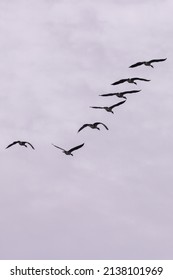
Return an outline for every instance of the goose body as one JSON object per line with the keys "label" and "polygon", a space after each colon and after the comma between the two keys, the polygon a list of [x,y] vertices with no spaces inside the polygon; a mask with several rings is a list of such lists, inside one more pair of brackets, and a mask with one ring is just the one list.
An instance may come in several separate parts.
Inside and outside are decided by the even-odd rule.
{"label": "goose body", "polygon": [[149,66],[153,68],[155,67],[151,64],[157,62],[162,62],[166,60],[167,58],[163,59],[155,59],[148,61],[136,62],[138,63],[133,64],[130,66],[128,67],[131,68],[137,67],[142,65]]}
{"label": "goose body", "polygon": [[66,150],[60,147],[53,144],[52,145],[57,148],[62,150],[64,154],[65,153],[66,155],[70,155],[73,156],[72,152],[76,150],[82,148],[80,147],[84,146],[84,143],[80,145],[74,147],[69,150]]}
{"label": "goose body", "polygon": [[14,141],[13,143],[9,144],[6,148],[6,149],[16,144],[20,144],[18,145],[23,146],[27,148],[27,144],[31,146],[32,149],[35,149],[31,143],[24,141]]}
{"label": "goose body", "polygon": [[117,85],[125,82],[132,83],[137,85],[138,84],[134,81],[138,80],[145,81],[149,82],[150,80],[142,78],[135,77],[133,78],[122,79],[111,84],[112,85]]}
{"label": "goose body", "polygon": [[77,131],[79,132],[83,129],[88,126],[89,127],[93,129],[95,129],[99,130],[101,129],[97,126],[101,124],[102,125],[108,130],[108,128],[104,123],[100,122],[96,122],[92,124],[85,124]]}
{"label": "goose body", "polygon": [[90,106],[90,108],[99,109],[104,109],[108,112],[110,112],[114,114],[113,109],[114,108],[121,105],[122,104],[126,102],[126,100],[122,101],[113,105],[108,107],[108,106],[101,107],[95,106]]}

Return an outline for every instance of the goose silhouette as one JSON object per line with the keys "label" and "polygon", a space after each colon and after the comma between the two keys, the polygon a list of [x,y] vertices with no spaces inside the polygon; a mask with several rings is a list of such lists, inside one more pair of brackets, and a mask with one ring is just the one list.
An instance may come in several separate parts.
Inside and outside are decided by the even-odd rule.
{"label": "goose silhouette", "polygon": [[65,153],[66,155],[70,155],[73,156],[72,152],[76,150],[82,148],[80,147],[84,146],[84,143],[80,145],[74,147],[69,150],[66,150],[60,147],[53,144],[52,145],[57,148],[62,150],[64,154]]}
{"label": "goose silhouette", "polygon": [[112,85],[117,85],[125,82],[132,83],[137,85],[136,81],[135,83],[136,80],[145,81],[149,82],[150,80],[142,78],[135,77],[133,78],[122,79],[111,84]]}
{"label": "goose silhouette", "polygon": [[130,94],[139,92],[142,90],[132,90],[130,91],[118,92],[114,93],[102,94],[98,96],[102,96],[104,97],[111,96],[118,96],[116,97],[127,99],[127,97],[123,95]]}
{"label": "goose silhouette", "polygon": [[90,106],[90,108],[99,109],[104,109],[108,112],[110,112],[114,114],[113,109],[114,108],[121,105],[122,104],[126,102],[126,100],[122,101],[113,105],[108,107],[108,106],[101,107],[95,106]]}
{"label": "goose silhouette", "polygon": [[14,141],[13,143],[9,144],[6,148],[6,149],[16,144],[18,144],[27,148],[27,144],[31,146],[32,149],[35,149],[31,143],[24,141]]}
{"label": "goose silhouette", "polygon": [[99,124],[103,125],[108,131],[108,128],[104,123],[100,122],[96,122],[92,124],[85,124],[77,131],[79,132],[83,129],[88,126],[89,127],[93,129],[101,130],[100,129],[98,126]]}
{"label": "goose silhouette", "polygon": [[138,63],[133,64],[130,66],[128,67],[131,68],[137,67],[142,65],[149,66],[153,68],[155,67],[150,63],[161,62],[162,62],[166,60],[167,58],[163,59],[155,59],[148,61],[136,62]]}

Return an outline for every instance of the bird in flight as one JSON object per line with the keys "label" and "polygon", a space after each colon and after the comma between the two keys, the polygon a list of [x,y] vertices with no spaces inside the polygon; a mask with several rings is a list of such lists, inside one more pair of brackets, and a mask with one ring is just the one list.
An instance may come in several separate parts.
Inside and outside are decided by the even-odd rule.
{"label": "bird in flight", "polygon": [[6,149],[16,144],[18,144],[22,146],[27,147],[27,144],[30,145],[32,149],[35,149],[31,143],[24,141],[14,141],[13,143],[9,144],[6,148]]}
{"label": "bird in flight", "polygon": [[109,96],[118,96],[116,97],[127,99],[127,97],[123,95],[130,94],[139,92],[142,90],[130,90],[132,91],[128,91],[113,93],[103,94],[99,95],[104,97]]}
{"label": "bird in flight", "polygon": [[135,78],[132,78],[122,79],[111,84],[111,85],[115,85],[126,82],[136,84],[136,85],[138,84],[134,81],[137,80],[145,81],[149,82],[150,80],[147,79],[134,77]]}
{"label": "bird in flight", "polygon": [[92,124],[85,124],[77,131],[79,132],[83,129],[88,126],[89,127],[93,129],[98,129],[99,130],[101,129],[97,126],[100,124],[103,125],[108,131],[108,128],[104,123],[100,122],[96,122]]}
{"label": "bird in flight", "polygon": [[111,110],[115,107],[119,106],[125,102],[127,101],[125,100],[123,101],[122,101],[113,105],[109,107],[106,106],[104,107],[90,106],[90,108],[99,109],[104,109],[108,112],[110,112],[114,114],[113,110]]}
{"label": "bird in flight", "polygon": [[155,59],[148,61],[136,62],[138,63],[133,64],[130,66],[128,67],[131,68],[137,67],[142,65],[149,66],[153,68],[155,67],[150,63],[160,62],[165,61],[167,58],[163,59]]}
{"label": "bird in flight", "polygon": [[65,152],[66,155],[70,155],[73,156],[72,152],[82,147],[83,145],[84,147],[84,143],[82,144],[77,146],[70,149],[71,150],[66,150],[60,147],[53,144],[52,145],[57,148],[62,150],[64,154]]}

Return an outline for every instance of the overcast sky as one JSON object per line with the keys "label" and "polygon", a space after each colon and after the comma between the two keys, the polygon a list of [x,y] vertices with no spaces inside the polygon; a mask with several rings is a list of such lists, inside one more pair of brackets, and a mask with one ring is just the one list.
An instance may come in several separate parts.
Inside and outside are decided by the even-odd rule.
{"label": "overcast sky", "polygon": [[[172,245],[173,241],[173,174],[172,170],[173,146],[173,95],[172,91],[173,63],[172,47],[173,43],[173,4],[171,0],[38,0],[0,0],[0,127],[1,131],[0,146],[0,259],[173,259]],[[134,89],[142,89],[140,93],[129,95],[126,103],[114,109],[114,115],[103,110],[95,110],[88,107],[111,105],[122,100],[116,97],[100,97],[99,94]],[[168,57],[167,61],[153,64],[155,68],[141,66],[130,70],[129,65],[139,61]],[[142,77],[152,80],[148,82],[138,82],[137,86],[126,83],[116,86],[109,85],[117,80],[129,77]],[[85,123],[91,123],[98,121],[104,122],[109,128],[109,132],[102,127],[100,131],[87,128],[77,134],[77,130]],[[16,145],[6,150],[6,146],[15,140],[26,140],[34,145],[36,151]],[[74,152],[74,156],[67,156],[50,143],[69,149],[84,142],[84,147]]]}

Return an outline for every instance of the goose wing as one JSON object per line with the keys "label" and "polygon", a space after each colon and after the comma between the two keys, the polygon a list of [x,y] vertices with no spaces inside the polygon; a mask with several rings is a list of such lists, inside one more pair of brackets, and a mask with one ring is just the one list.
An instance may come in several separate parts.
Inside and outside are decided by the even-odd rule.
{"label": "goose wing", "polygon": [[14,141],[13,143],[9,144],[6,148],[6,149],[20,142],[18,141]]}
{"label": "goose wing", "polygon": [[89,124],[85,124],[77,131],[79,132],[86,127],[90,125]]}
{"label": "goose wing", "polygon": [[119,102],[109,107],[112,109],[115,107],[119,106],[127,101],[126,100]]}
{"label": "goose wing", "polygon": [[130,94],[140,92],[142,90],[130,90],[132,91],[127,91],[121,92],[122,95],[126,94]]}
{"label": "goose wing", "polygon": [[66,151],[64,149],[60,147],[53,144],[52,143],[53,146],[64,151]]}
{"label": "goose wing", "polygon": [[35,149],[31,143],[27,142],[24,143],[26,143],[32,147],[32,149]]}
{"label": "goose wing", "polygon": [[136,77],[131,79],[136,80],[148,81],[149,83],[150,80],[142,78],[140,78]]}
{"label": "goose wing", "polygon": [[104,109],[104,107],[92,106],[89,107],[91,108],[100,109]]}
{"label": "goose wing", "polygon": [[99,125],[100,124],[104,126],[108,131],[109,129],[108,128],[104,123],[100,122],[95,122],[94,125]]}
{"label": "goose wing", "polygon": [[149,61],[149,63],[157,62],[161,62],[166,60],[167,58],[163,59],[154,59]]}
{"label": "goose wing", "polygon": [[122,79],[120,80],[115,82],[110,85],[115,85],[126,82],[128,80],[126,79]]}
{"label": "goose wing", "polygon": [[107,94],[102,94],[98,96],[113,96],[117,94],[118,93],[109,93]]}
{"label": "goose wing", "polygon": [[83,145],[84,147],[84,143],[82,144],[77,146],[69,150],[68,152],[71,152],[69,153],[73,152],[73,151],[78,149],[82,147]]}
{"label": "goose wing", "polygon": [[144,61],[142,62],[138,62],[134,64],[133,63],[130,67],[129,65],[129,68],[133,68],[141,65],[145,63]]}

